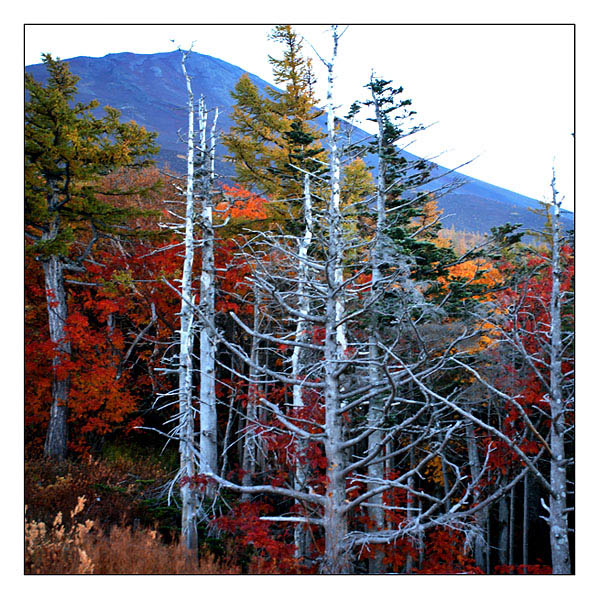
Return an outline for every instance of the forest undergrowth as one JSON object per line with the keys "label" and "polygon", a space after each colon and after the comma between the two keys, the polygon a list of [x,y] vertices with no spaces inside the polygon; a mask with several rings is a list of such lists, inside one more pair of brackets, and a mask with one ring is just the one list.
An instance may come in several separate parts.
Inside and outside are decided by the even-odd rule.
{"label": "forest undergrowth", "polygon": [[266,561],[251,548],[235,542],[232,536],[222,533],[218,538],[207,534],[202,540],[197,557],[192,557],[179,542],[179,524],[180,514],[178,506],[167,502],[166,491],[169,480],[169,459],[150,454],[144,459],[127,453],[121,448],[108,448],[107,457],[74,459],[58,463],[45,459],[31,458],[25,462],[25,507],[24,574],[198,574],[282,574],[274,561]]}
{"label": "forest undergrowth", "polygon": [[[153,575],[166,574],[227,575],[260,574],[309,574],[315,570],[296,562],[286,544],[277,542],[268,535],[268,528],[260,535],[250,529],[258,522],[244,504],[238,505],[237,511],[246,512],[246,519],[221,518],[217,525],[200,536],[198,555],[192,557],[180,542],[180,508],[174,503],[168,504],[166,492],[170,477],[170,458],[156,455],[147,449],[146,458],[140,458],[143,448],[134,450],[109,446],[102,457],[80,457],[59,463],[40,458],[28,458],[25,463],[25,511],[24,574],[93,574],[97,575],[136,574]],[[437,537],[427,546],[424,572],[442,574],[447,572],[449,559],[435,550]],[[496,569],[496,574],[549,574],[552,568],[541,564],[508,566]],[[469,572],[476,572],[469,557],[463,557],[461,564]],[[398,551],[398,559],[404,565],[404,552]]]}

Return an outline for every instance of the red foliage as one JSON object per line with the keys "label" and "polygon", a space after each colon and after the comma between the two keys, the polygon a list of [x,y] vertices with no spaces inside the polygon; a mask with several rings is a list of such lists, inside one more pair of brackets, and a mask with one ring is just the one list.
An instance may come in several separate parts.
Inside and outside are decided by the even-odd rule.
{"label": "red foliage", "polygon": [[[547,256],[536,256],[529,257],[524,269],[534,274],[512,288],[508,288],[497,294],[498,312],[507,316],[504,326],[506,335],[511,336],[516,326],[519,332],[519,341],[536,366],[543,378],[549,382],[547,344],[550,327],[550,306],[552,286],[552,269]],[[494,383],[500,389],[504,389],[514,396],[514,401],[505,401],[504,406],[504,416],[501,429],[510,440],[519,440],[519,449],[526,455],[536,455],[541,449],[540,439],[532,436],[523,417],[523,413],[533,418],[548,410],[547,391],[539,375],[521,361],[521,368],[503,361],[501,371]],[[521,457],[503,441],[491,437],[481,429],[477,435],[483,450],[490,449],[487,478],[481,480],[481,485],[493,483],[499,474],[506,474],[516,465],[522,465]],[[572,290],[574,267],[574,258],[572,249],[566,245],[562,250],[562,264],[561,291]],[[572,315],[567,311],[562,311],[563,327],[569,328],[573,326]],[[506,261],[498,265],[498,269],[508,275],[517,268]],[[572,378],[572,366],[565,356],[562,368],[564,373],[571,372],[568,376]],[[502,357],[492,350],[493,357],[500,362]],[[544,427],[551,427],[548,419]]]}
{"label": "red foliage", "polygon": [[229,515],[216,519],[215,523],[221,531],[235,535],[241,545],[253,547],[258,565],[258,572],[280,572],[288,574],[298,574],[308,572],[294,556],[295,547],[293,542],[284,541],[286,537],[293,540],[291,533],[292,526],[286,523],[282,526],[273,524],[259,517],[273,512],[272,506],[265,502],[256,501],[238,504]]}
{"label": "red foliage", "polygon": [[[79,279],[81,284],[67,284],[68,319],[65,330],[71,345],[71,356],[64,359],[56,371],[59,377],[70,377],[69,413],[70,435],[70,450],[83,453],[89,446],[88,434],[103,435],[120,429],[126,433],[141,424],[141,417],[135,413],[148,396],[152,397],[161,378],[154,372],[159,360],[154,346],[149,340],[163,341],[171,338],[173,317],[177,309],[177,295],[161,280],[168,272],[170,278],[176,277],[178,260],[175,249],[148,256],[153,247],[147,244],[136,244],[128,248],[130,254],[117,253],[111,248],[100,249],[96,255],[96,260]],[[26,388],[25,422],[28,429],[28,444],[31,450],[39,449],[48,418],[52,395],[52,359],[54,347],[49,338],[47,315],[43,286],[43,276],[39,264],[28,258],[25,268],[25,295],[26,299],[25,330],[26,343],[25,360]],[[153,303],[158,318],[144,338],[132,346],[139,332],[150,323]]]}
{"label": "red foliage", "polygon": [[545,575],[552,574],[552,567],[548,565],[538,564],[533,564],[527,565],[522,564],[522,565],[497,565],[494,570],[495,574],[528,574]]}
{"label": "red foliage", "polygon": [[196,489],[201,492],[204,491],[209,482],[209,478],[204,475],[195,475],[190,477],[186,476],[182,477],[179,482],[180,487],[187,485],[192,489]]}
{"label": "red foliage", "polygon": [[472,557],[464,551],[464,538],[459,532],[444,528],[436,528],[427,535],[425,546],[425,559],[420,569],[414,571],[415,573],[428,574],[482,574],[481,570],[476,566]]}

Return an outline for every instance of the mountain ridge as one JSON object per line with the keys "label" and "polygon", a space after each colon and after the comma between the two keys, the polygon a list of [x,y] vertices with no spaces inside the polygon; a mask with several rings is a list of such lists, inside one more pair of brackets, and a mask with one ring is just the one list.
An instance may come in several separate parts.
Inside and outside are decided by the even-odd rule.
{"label": "mountain ridge", "polygon": [[[109,105],[121,111],[123,120],[133,120],[150,130],[159,132],[158,142],[161,146],[159,161],[169,164],[172,169],[183,171],[184,144],[179,140],[178,131],[187,131],[187,100],[180,53],[176,51],[140,55],[129,52],[111,53],[101,57],[78,56],[62,60],[69,63],[72,72],[80,77],[78,99],[84,103],[96,98],[101,107]],[[484,233],[492,227],[508,222],[522,223],[525,228],[542,228],[544,219],[528,210],[540,207],[539,203],[534,199],[466,175],[455,173],[430,161],[434,166],[433,173],[440,185],[459,179],[464,183],[459,189],[440,198],[437,203],[444,211],[444,225],[460,230]],[[192,79],[192,88],[196,97],[203,93],[209,110],[219,105],[219,129],[226,132],[232,124],[231,113],[234,103],[230,93],[240,76],[246,73],[263,95],[267,87],[276,87],[247,70],[210,55],[190,52],[186,67]],[[27,71],[40,81],[46,78],[45,65],[41,64],[25,66]],[[224,150],[222,146],[216,151],[225,177],[233,177],[233,165],[222,161]],[[565,224],[570,228],[573,221],[573,213],[563,211]],[[354,128],[354,139],[370,135],[365,131]],[[322,116],[318,122],[324,128],[325,120]],[[415,155],[403,152],[409,159]]]}

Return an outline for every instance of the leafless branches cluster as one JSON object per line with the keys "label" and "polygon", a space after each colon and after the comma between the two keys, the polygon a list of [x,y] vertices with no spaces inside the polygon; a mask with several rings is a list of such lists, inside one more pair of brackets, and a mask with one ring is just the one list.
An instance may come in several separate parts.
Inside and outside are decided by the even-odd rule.
{"label": "leafless branches cluster", "polygon": [[[552,265],[554,276],[549,313],[540,328],[523,325],[524,295],[512,309],[483,300],[456,319],[450,308],[449,295],[431,295],[433,282],[413,278],[415,261],[389,233],[395,216],[416,202],[409,167],[404,168],[403,198],[395,192],[401,179],[386,142],[387,108],[372,79],[370,104],[379,127],[376,152],[379,163],[375,194],[346,203],[340,190],[343,154],[337,129],[334,80],[340,30],[334,27],[332,59],[322,59],[328,71],[327,113],[329,173],[298,169],[303,188],[298,236],[275,224],[267,231],[247,230],[236,255],[251,269],[246,284],[253,307],[250,320],[231,311],[226,322],[215,318],[214,237],[211,195],[214,134],[199,144],[205,167],[200,179],[194,165],[193,98],[186,73],[190,97],[184,267],[181,285],[178,420],[171,434],[180,444],[184,538],[189,548],[196,547],[196,518],[204,510],[193,478],[202,477],[212,500],[224,489],[240,493],[244,500],[263,493],[286,499],[288,511],[268,518],[275,523],[293,523],[298,558],[311,557],[311,529],[324,536],[324,553],[318,558],[323,573],[349,573],[363,549],[375,546],[369,565],[370,572],[384,572],[384,547],[404,538],[419,546],[429,530],[444,527],[460,532],[472,547],[477,567],[489,570],[489,510],[508,499],[530,477],[539,482],[547,501],[555,572],[570,572],[567,523],[567,442],[573,398],[563,360],[572,336],[561,331],[560,246],[557,211],[553,220]],[[502,384],[501,361],[509,357],[540,382],[549,408],[525,407],[520,389]],[[248,390],[246,405],[239,406],[232,391],[222,409],[228,416],[224,440],[218,439],[215,369],[219,366]],[[202,272],[199,303],[191,294],[191,264],[194,247],[194,183],[200,180]],[[264,477],[264,464],[269,460],[265,437],[282,439],[287,477],[275,484]],[[220,463],[239,445],[243,476],[235,480]],[[192,385],[193,337],[199,337],[199,398],[194,397]],[[205,128],[206,111],[201,106],[201,133]],[[506,415],[512,410],[513,427],[506,428]],[[217,350],[230,358],[218,365]],[[421,228],[411,232],[413,240],[424,234]],[[536,351],[525,336],[536,336]],[[357,215],[365,215],[357,228]]]}

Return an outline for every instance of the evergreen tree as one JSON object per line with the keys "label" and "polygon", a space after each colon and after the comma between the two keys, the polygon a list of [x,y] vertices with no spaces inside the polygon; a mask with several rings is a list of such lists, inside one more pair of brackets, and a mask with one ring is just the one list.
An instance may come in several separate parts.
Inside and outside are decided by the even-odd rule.
{"label": "evergreen tree", "polygon": [[[106,106],[104,118],[96,118],[92,112],[98,105],[95,100],[87,104],[75,103],[78,77],[71,73],[67,64],[47,54],[42,56],[49,76],[45,86],[26,74],[25,85],[28,96],[25,109],[25,236],[32,243],[27,249],[43,264],[51,340],[54,345],[52,403],[50,419],[45,445],[45,455],[64,460],[67,450],[67,408],[70,385],[67,364],[72,353],[66,330],[68,312],[64,276],[64,270],[81,272],[99,238],[121,234],[128,219],[141,214],[140,210],[124,207],[99,195],[101,177],[120,167],[142,168],[150,164],[148,156],[158,152],[155,142],[156,134],[150,133],[133,122],[120,123],[118,110]],[[115,197],[143,191],[138,189],[114,191]]]}
{"label": "evergreen tree", "polygon": [[317,101],[313,89],[314,79],[312,73],[310,59],[304,57],[301,39],[288,24],[274,27],[271,38],[284,46],[282,58],[269,57],[276,83],[284,86],[283,91],[267,87],[267,96],[263,97],[247,75],[242,76],[232,93],[236,103],[232,116],[234,124],[229,133],[223,136],[223,142],[229,152],[228,159],[236,165],[236,179],[239,184],[257,188],[261,192],[277,198],[303,198],[303,169],[313,173],[317,170],[314,157],[324,161],[320,140],[325,136],[314,122],[324,112],[317,108]]}
{"label": "evergreen tree", "polygon": [[386,205],[390,214],[387,220],[386,236],[394,244],[396,252],[410,257],[413,263],[412,275],[415,280],[432,282],[446,274],[445,266],[456,258],[451,249],[442,247],[436,241],[442,225],[434,219],[428,219],[434,195],[425,187],[431,180],[431,163],[423,159],[409,160],[401,151],[398,144],[401,140],[422,130],[423,126],[413,124],[412,118],[416,113],[410,109],[412,101],[401,97],[403,87],[393,88],[390,81],[373,78],[366,87],[371,91],[372,99],[366,101],[365,105],[375,107],[376,117],[369,119],[378,122],[379,134],[369,147],[369,151],[378,154],[378,167],[381,171],[381,187],[386,197]]}

